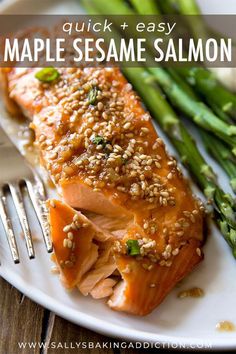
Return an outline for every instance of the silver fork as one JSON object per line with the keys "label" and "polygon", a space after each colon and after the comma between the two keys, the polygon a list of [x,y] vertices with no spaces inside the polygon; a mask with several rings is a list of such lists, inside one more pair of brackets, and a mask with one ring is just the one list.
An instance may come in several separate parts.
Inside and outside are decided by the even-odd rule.
{"label": "silver fork", "polygon": [[41,227],[47,251],[52,252],[52,244],[49,233],[49,228],[47,218],[47,212],[45,204],[46,196],[44,187],[42,181],[18,151],[8,137],[4,134],[3,139],[0,140],[0,216],[6,235],[14,263],[19,263],[20,260],[15,233],[9,213],[7,202],[7,194],[10,193],[23,233],[29,258],[31,259],[35,257],[34,247],[31,233],[23,199],[22,188],[26,188],[37,216],[39,223]]}

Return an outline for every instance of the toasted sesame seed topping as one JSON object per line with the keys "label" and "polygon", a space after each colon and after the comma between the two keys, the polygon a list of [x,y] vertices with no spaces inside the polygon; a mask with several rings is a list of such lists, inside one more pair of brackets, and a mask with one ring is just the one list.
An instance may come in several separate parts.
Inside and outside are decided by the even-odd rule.
{"label": "toasted sesame seed topping", "polygon": [[175,256],[179,254],[179,248],[177,248],[172,251],[172,255]]}
{"label": "toasted sesame seed topping", "polygon": [[67,246],[68,248],[72,248],[72,244],[73,245],[71,240],[69,239],[67,239]]}
{"label": "toasted sesame seed topping", "polygon": [[196,252],[199,257],[201,257],[202,253],[200,248],[196,248]]}
{"label": "toasted sesame seed topping", "polygon": [[66,262],[65,260],[65,265],[68,269],[69,268],[73,267],[74,263],[72,261],[68,260]]}
{"label": "toasted sesame seed topping", "polygon": [[79,219],[79,215],[77,214],[76,213],[73,217],[73,221],[78,221]]}
{"label": "toasted sesame seed topping", "polygon": [[74,237],[72,232],[69,232],[67,235],[67,236],[69,240],[73,240]]}
{"label": "toasted sesame seed topping", "polygon": [[63,232],[68,233],[70,231],[71,227],[71,225],[67,225],[63,228]]}
{"label": "toasted sesame seed topping", "polygon": [[68,243],[68,239],[65,238],[63,241],[63,247],[66,248],[67,248]]}

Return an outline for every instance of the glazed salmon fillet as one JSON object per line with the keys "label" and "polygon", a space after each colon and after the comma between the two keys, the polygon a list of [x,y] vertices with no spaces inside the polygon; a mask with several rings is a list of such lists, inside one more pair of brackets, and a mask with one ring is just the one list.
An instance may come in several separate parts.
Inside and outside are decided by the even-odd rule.
{"label": "glazed salmon fillet", "polygon": [[[70,287],[76,286],[85,295],[90,294],[96,298],[107,297],[109,306],[114,309],[140,315],[146,315],[159,305],[174,286],[194,268],[203,258],[201,249],[204,238],[204,208],[201,202],[194,197],[174,158],[168,155],[162,140],[157,134],[149,114],[144,108],[139,98],[118,68],[59,68],[59,78],[49,83],[42,83],[34,75],[41,69],[37,68],[24,69],[3,69],[1,73],[4,84],[7,105],[11,112],[21,111],[31,121],[30,125],[35,133],[35,141],[38,146],[42,164],[49,174],[63,200],[63,204],[57,204],[54,200],[55,208],[49,207],[53,242],[61,247],[54,247],[57,260],[68,253],[67,232],[61,226],[59,236],[55,236],[55,214],[62,224],[69,224],[68,216],[77,213],[76,208],[86,215],[91,225],[89,234],[85,237],[80,229],[75,232],[88,244],[84,251],[79,247],[65,274],[66,258],[63,258],[63,266],[58,262],[65,284]],[[97,260],[83,271],[80,261],[91,253]],[[96,227],[109,236],[109,241],[93,241]],[[99,260],[104,252],[109,254],[109,261],[99,265]],[[76,248],[76,243],[72,241],[69,245]],[[91,243],[98,247],[96,251]],[[73,272],[73,281],[69,280]]]}

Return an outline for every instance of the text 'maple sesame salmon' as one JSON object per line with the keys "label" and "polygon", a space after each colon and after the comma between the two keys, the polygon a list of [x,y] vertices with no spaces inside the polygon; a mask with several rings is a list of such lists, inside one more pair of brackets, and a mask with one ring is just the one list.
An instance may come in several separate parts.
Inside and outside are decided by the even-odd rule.
{"label": "text 'maple sesame salmon'", "polygon": [[[78,277],[72,285],[77,285],[81,292],[96,297],[103,297],[101,288],[108,297],[108,304],[114,309],[141,315],[151,312],[165,297],[173,287],[202,260],[201,248],[203,240],[203,232],[204,214],[201,202],[194,197],[175,160],[166,153],[164,144],[155,131],[150,116],[144,109],[139,98],[118,68],[68,68],[58,69],[60,75],[58,79],[50,83],[42,83],[34,76],[40,69],[36,68],[26,69],[13,68],[2,72],[7,90],[7,97],[15,104],[14,109],[20,109],[31,121],[31,127],[34,129],[42,163],[49,173],[65,203],[70,205],[54,209],[50,207],[50,220],[52,214],[67,224],[67,207],[73,214],[73,208],[84,211],[94,228],[98,228],[112,235],[108,246],[108,241],[93,241],[92,231],[86,240],[89,246],[87,253],[93,248],[93,257],[96,258],[95,244],[98,254],[96,262],[84,273],[76,259],[70,265],[64,277],[69,279],[71,272],[79,273]],[[100,266],[95,265],[109,247],[109,264]],[[63,231],[59,233],[60,245],[68,235]],[[115,265],[115,271],[110,274],[106,267],[112,268],[113,260]],[[81,255],[78,247],[78,257],[80,261],[86,254]],[[54,241],[56,229],[52,226],[52,236]],[[68,251],[66,246],[59,251],[63,253]],[[83,230],[78,229],[78,239]],[[54,254],[59,257],[57,247]]]}

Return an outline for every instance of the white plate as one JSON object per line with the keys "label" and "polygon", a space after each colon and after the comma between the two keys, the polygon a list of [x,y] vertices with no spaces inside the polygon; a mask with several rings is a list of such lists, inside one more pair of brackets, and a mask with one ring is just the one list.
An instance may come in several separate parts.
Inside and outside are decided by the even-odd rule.
{"label": "white plate", "polygon": [[[236,348],[236,332],[217,332],[215,326],[219,321],[226,320],[236,323],[235,299],[236,295],[236,263],[231,255],[228,247],[216,228],[212,226],[212,232],[204,248],[205,259],[199,267],[187,278],[181,283],[180,287],[173,290],[162,304],[150,315],[143,318],[131,316],[121,313],[113,312],[101,301],[95,301],[88,297],[81,297],[77,291],[68,293],[63,288],[57,276],[51,274],[50,269],[52,262],[47,254],[41,241],[36,243],[36,259],[29,261],[26,256],[26,252],[23,242],[18,242],[21,255],[25,260],[18,265],[13,265],[6,242],[4,232],[0,228],[0,256],[1,262],[0,275],[33,300],[63,317],[73,322],[101,333],[112,336],[129,340],[167,343],[174,348],[178,345],[188,347],[193,346],[201,348],[205,345],[216,349],[225,348]],[[77,2],[71,0],[63,1],[31,1],[10,1],[10,6],[2,5],[1,11],[5,13],[52,13],[73,14],[82,12]],[[201,0],[202,7],[205,12],[231,12],[236,13],[236,1],[223,1],[224,6],[222,11],[222,0]],[[205,297],[199,299],[187,298],[181,300],[177,298],[177,293],[181,290],[187,289],[194,286],[201,287],[205,292]],[[207,158],[218,172],[220,182],[224,188],[229,190],[228,181],[222,170],[207,156]],[[34,235],[41,235],[37,224],[33,224]],[[0,115],[3,120],[6,116],[4,109],[0,105]],[[14,168],[14,166],[7,166],[7,168]],[[168,144],[169,150],[173,150]]]}

